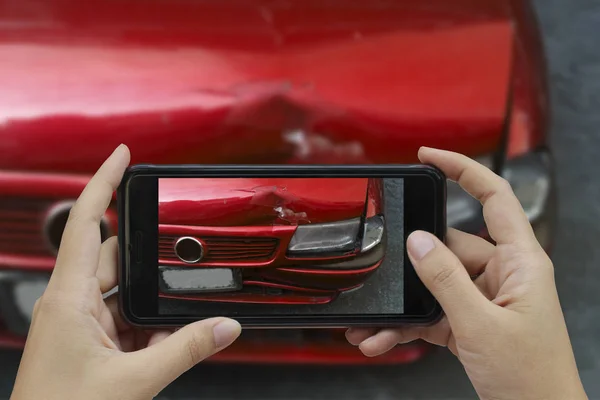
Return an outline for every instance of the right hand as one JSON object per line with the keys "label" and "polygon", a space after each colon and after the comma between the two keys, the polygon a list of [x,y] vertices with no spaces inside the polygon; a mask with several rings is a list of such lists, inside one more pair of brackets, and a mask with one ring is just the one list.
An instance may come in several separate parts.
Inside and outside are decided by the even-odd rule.
{"label": "right hand", "polygon": [[346,335],[350,343],[358,346],[365,355],[374,356],[384,353],[399,343],[405,343],[420,339],[442,346],[447,346],[463,365],[478,395],[485,399],[580,399],[587,398],[581,383],[556,289],[552,262],[537,241],[531,226],[509,183],[487,168],[460,154],[422,147],[418,155],[422,162],[439,167],[445,174],[482,203],[484,217],[494,245],[479,237],[450,229],[447,236],[447,246],[429,233],[419,231],[411,233],[407,242],[408,255],[420,278],[437,299],[445,312],[443,319],[434,326],[376,330],[372,329],[349,329]]}

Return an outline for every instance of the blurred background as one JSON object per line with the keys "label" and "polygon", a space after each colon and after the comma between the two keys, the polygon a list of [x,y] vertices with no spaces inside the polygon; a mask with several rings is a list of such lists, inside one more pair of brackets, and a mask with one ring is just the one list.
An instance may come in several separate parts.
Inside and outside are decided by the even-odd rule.
{"label": "blurred background", "polygon": [[[0,348],[0,398],[8,398],[16,374],[33,301],[42,293],[70,204],[89,175],[121,140],[131,146],[135,162],[354,163],[414,162],[417,146],[428,145],[456,150],[477,158],[509,179],[526,210],[541,242],[554,258],[558,288],[583,382],[590,398],[600,398],[600,321],[599,273],[600,251],[600,181],[597,154],[600,149],[600,0],[559,1],[485,0],[453,0],[354,2],[280,2],[152,1],[150,6],[137,0],[80,2],[19,0],[0,0]],[[344,342],[340,332],[309,333],[249,335],[219,360],[231,363],[204,363],[186,374],[160,396],[164,399],[208,398],[273,399],[468,399],[476,397],[459,363],[447,351],[418,344],[402,346],[379,360],[366,360]],[[449,224],[485,236],[478,207],[450,186],[448,206]],[[108,213],[102,229],[106,236],[114,230],[114,213]]]}

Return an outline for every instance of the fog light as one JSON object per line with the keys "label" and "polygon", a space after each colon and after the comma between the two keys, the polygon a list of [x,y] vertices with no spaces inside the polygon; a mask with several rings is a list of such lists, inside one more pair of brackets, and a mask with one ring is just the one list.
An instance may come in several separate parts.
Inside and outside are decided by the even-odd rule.
{"label": "fog light", "polygon": [[174,249],[176,254],[181,261],[192,264],[199,262],[203,258],[204,252],[202,243],[198,240],[192,237],[183,237],[178,239],[175,245]]}

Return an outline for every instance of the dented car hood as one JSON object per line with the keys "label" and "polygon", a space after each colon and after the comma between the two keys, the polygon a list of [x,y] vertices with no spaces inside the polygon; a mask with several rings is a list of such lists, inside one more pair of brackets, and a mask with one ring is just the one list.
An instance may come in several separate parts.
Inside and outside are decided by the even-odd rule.
{"label": "dented car hood", "polygon": [[448,0],[374,2],[338,0],[334,1],[199,2],[184,0],[156,2],[149,8],[134,0],[69,2],[58,0],[21,0],[4,7],[0,22],[0,116],[0,169],[92,173],[120,142],[130,145],[134,163],[399,163],[416,161],[416,149],[422,145],[442,147],[473,155],[494,151],[500,143],[510,85],[513,32],[508,1]]}
{"label": "dented car hood", "polygon": [[159,224],[181,225],[216,226],[287,225],[330,222],[360,217],[365,210],[368,182],[368,178],[288,178],[284,179],[264,178],[257,179],[247,178],[161,178],[159,182]]}

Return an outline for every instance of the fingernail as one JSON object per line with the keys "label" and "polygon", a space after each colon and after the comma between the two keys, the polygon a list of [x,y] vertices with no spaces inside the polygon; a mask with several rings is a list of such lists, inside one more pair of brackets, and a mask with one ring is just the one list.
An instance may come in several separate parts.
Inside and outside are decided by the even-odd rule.
{"label": "fingernail", "polygon": [[407,243],[408,251],[411,256],[416,260],[420,260],[426,256],[429,252],[435,248],[435,243],[432,238],[430,234],[422,231],[414,231],[409,237]]}
{"label": "fingernail", "polygon": [[230,344],[240,335],[241,331],[241,326],[236,320],[226,319],[219,323],[213,327],[213,332],[215,343],[218,348],[224,347]]}

